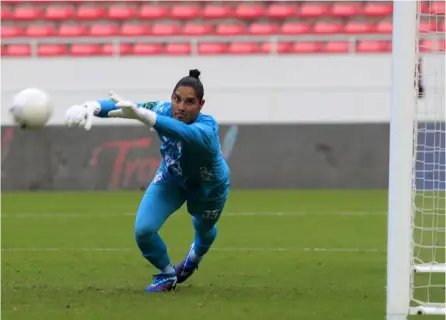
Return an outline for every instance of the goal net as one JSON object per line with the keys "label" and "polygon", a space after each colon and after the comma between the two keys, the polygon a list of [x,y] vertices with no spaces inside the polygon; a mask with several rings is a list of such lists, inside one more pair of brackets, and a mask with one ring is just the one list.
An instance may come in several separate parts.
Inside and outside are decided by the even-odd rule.
{"label": "goal net", "polygon": [[[409,314],[446,315],[445,283],[446,269],[445,253],[446,249],[445,240],[446,235],[445,214],[446,174],[445,75],[445,1],[394,1],[393,29],[392,112],[390,127],[389,196],[387,282],[387,319],[398,320],[406,319]],[[415,82],[413,78],[415,69]]]}

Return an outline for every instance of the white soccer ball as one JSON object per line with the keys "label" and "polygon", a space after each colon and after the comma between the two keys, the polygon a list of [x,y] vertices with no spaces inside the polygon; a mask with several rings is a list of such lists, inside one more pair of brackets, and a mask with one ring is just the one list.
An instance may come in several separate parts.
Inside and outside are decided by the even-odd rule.
{"label": "white soccer ball", "polygon": [[10,111],[15,122],[23,129],[36,129],[44,127],[52,116],[53,108],[51,97],[47,93],[40,89],[34,88],[27,88],[17,93],[14,97],[12,106]]}

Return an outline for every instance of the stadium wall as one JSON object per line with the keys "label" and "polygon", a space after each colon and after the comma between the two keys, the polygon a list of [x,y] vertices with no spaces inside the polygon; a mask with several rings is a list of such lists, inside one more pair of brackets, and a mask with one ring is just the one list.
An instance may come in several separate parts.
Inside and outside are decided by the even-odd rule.
{"label": "stadium wall", "polygon": [[[68,106],[90,99],[105,97],[109,88],[135,100],[168,99],[175,82],[191,68],[201,68],[208,98],[207,112],[213,114],[221,124],[222,145],[232,129],[238,129],[237,139],[228,160],[232,173],[233,188],[328,188],[351,189],[365,188],[382,189],[387,187],[388,165],[388,123],[390,112],[390,56],[323,56],[319,57],[241,58],[220,58],[96,59],[2,60],[2,190],[99,190],[144,188],[152,178],[160,161],[158,140],[155,134],[131,122],[98,119],[92,131],[63,127],[63,113]],[[25,132],[12,127],[6,109],[14,92],[28,86],[38,86],[51,92],[56,103],[56,112],[51,126],[40,132]],[[420,137],[429,152],[424,153],[444,166],[444,155],[439,154],[439,143],[445,143],[444,128],[442,133]],[[420,182],[429,183],[420,187],[427,189],[444,188],[444,175],[435,178],[433,168],[419,168]],[[426,106],[434,106],[432,91],[436,89],[427,81]],[[434,56],[427,56],[423,72],[432,73]],[[440,186],[433,181],[440,181]]]}

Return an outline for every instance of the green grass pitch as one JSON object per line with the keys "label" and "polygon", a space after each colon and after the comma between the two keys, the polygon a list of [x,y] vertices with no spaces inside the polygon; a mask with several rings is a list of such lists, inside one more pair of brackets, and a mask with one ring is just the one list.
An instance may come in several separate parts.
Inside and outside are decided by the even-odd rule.
{"label": "green grass pitch", "polygon": [[[62,320],[79,319],[86,320],[193,319],[232,320],[291,319],[376,320],[385,318],[386,245],[387,239],[387,193],[380,191],[233,191],[218,226],[220,231],[213,249],[206,257],[197,273],[186,283],[179,285],[173,293],[147,294],[142,290],[151,282],[151,275],[156,272],[140,255],[133,238],[134,215],[143,192],[70,192],[2,193],[2,319],[9,320]],[[183,258],[192,240],[193,234],[190,217],[183,208],[169,219],[161,231],[174,264]],[[444,317],[429,317],[426,319],[439,319]]]}

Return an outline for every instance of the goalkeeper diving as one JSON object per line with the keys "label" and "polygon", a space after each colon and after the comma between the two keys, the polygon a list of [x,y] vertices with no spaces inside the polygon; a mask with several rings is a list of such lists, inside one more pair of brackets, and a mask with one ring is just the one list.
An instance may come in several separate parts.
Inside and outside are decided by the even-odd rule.
{"label": "goalkeeper diving", "polygon": [[[144,290],[148,292],[158,292],[169,291],[175,288],[177,284],[185,281],[197,270],[198,266],[215,241],[217,234],[216,224],[221,215],[230,190],[230,170],[222,155],[218,133],[218,125],[213,117],[200,113],[204,103],[204,90],[199,70],[190,70],[189,75],[183,78],[176,84],[171,97],[171,102],[155,101],[137,103],[123,99],[111,92],[110,99],[91,101],[70,107],[66,112],[66,121],[68,126],[81,126],[87,130],[91,128],[94,117],[108,118],[106,117],[133,119],[156,131],[162,143],[160,150],[162,161],[155,176],[146,190],[138,208],[135,223],[135,239],[143,257],[161,272],[153,276],[153,282]],[[192,216],[192,223],[195,233],[194,240],[184,260],[174,266],[168,255],[166,245],[158,232],[168,218],[186,202],[188,213]]]}

